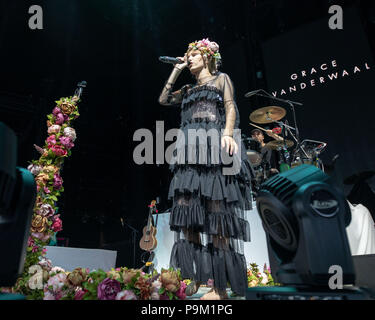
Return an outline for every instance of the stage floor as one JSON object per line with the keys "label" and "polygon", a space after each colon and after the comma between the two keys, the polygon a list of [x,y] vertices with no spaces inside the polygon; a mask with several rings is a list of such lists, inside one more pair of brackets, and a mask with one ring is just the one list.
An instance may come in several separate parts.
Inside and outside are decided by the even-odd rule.
{"label": "stage floor", "polygon": [[[200,300],[201,297],[205,294],[211,290],[211,288],[209,287],[201,287],[196,294],[190,297],[187,297],[186,300]],[[232,293],[230,289],[227,289],[227,293],[229,298],[228,300],[246,300],[246,298],[244,297],[231,297],[231,293]]]}

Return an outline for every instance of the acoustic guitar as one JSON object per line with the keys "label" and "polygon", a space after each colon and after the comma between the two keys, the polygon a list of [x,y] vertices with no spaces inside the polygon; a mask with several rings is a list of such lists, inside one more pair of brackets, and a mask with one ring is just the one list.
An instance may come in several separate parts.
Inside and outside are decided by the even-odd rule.
{"label": "acoustic guitar", "polygon": [[155,236],[156,236],[157,230],[155,226],[154,228],[152,214],[158,212],[156,206],[156,202],[154,199],[149,206],[149,215],[147,224],[148,225],[143,228],[143,235],[141,239],[140,240],[140,248],[145,251],[151,252],[152,251],[156,248],[157,244],[157,240]]}

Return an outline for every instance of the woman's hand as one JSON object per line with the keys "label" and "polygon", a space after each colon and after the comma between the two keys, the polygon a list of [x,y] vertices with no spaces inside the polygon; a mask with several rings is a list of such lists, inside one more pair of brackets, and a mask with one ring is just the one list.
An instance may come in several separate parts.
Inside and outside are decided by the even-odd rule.
{"label": "woman's hand", "polygon": [[181,63],[180,64],[176,64],[173,66],[181,71],[187,67],[188,65],[187,54],[186,56],[186,53],[184,57],[177,57],[177,59],[181,60]]}
{"label": "woman's hand", "polygon": [[238,150],[239,149],[237,144],[233,138],[229,136],[223,136],[221,140],[222,149],[223,148],[225,148],[227,152],[228,153],[232,156],[233,154],[237,154]]}

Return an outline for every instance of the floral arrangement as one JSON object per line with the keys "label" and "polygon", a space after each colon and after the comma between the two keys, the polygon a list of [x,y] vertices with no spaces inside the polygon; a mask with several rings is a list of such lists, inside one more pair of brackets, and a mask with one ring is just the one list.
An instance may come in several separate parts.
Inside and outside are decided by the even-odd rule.
{"label": "floral arrangement", "polygon": [[253,263],[254,264],[250,264],[250,266],[247,271],[247,275],[248,285],[249,288],[267,286],[276,286],[279,285],[275,283],[272,277],[271,273],[271,269],[265,264],[262,272],[261,273],[257,264]]}
{"label": "floral arrangement", "polygon": [[77,268],[71,272],[67,272],[61,268],[57,267],[52,267],[51,261],[44,258],[37,264],[29,267],[28,273],[33,275],[23,284],[32,293],[26,298],[31,299],[56,300],[174,300],[185,299],[186,283],[181,280],[181,276],[179,272],[172,269],[166,270],[162,269],[161,274],[155,273],[153,275],[147,274],[140,270],[121,268],[113,269],[107,272],[100,270],[91,272],[87,269]]}
{"label": "floral arrangement", "polygon": [[208,57],[213,57],[217,62],[221,60],[221,56],[219,52],[219,45],[215,42],[211,42],[208,38],[202,40],[193,42],[189,44],[189,50],[197,50],[201,51],[202,55],[205,57],[210,58]]}

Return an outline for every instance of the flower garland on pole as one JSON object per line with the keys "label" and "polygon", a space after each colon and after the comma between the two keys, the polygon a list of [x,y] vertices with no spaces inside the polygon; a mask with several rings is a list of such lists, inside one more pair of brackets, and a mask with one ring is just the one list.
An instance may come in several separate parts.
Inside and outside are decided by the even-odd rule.
{"label": "flower garland on pole", "polygon": [[39,264],[46,251],[45,247],[55,233],[62,230],[62,222],[60,218],[60,214],[57,214],[57,208],[56,204],[60,195],[64,191],[62,178],[60,172],[65,159],[71,155],[71,150],[74,146],[74,142],[76,139],[76,131],[71,126],[73,121],[79,117],[79,113],[77,104],[80,100],[79,96],[75,95],[72,97],[62,98],[56,102],[56,106],[51,113],[47,117],[48,136],[45,142],[44,148],[34,146],[41,154],[39,159],[31,162],[27,169],[34,175],[37,187],[37,196],[34,208],[24,267],[24,272],[17,282],[14,290],[32,298],[41,298],[43,295],[42,288],[38,285],[29,285],[34,279],[37,269],[31,267]]}

